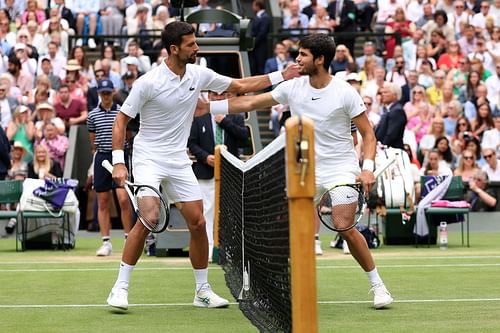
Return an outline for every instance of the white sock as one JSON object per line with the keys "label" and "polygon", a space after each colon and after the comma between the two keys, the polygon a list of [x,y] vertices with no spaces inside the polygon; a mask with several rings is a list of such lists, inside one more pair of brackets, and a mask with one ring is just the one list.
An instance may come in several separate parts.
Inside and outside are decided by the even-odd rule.
{"label": "white sock", "polygon": [[369,280],[372,287],[379,284],[383,284],[383,282],[378,273],[377,268],[374,268],[372,271],[368,272],[366,272],[367,275]]}
{"label": "white sock", "polygon": [[315,234],[315,240],[320,240],[319,235],[320,234]]}
{"label": "white sock", "polygon": [[129,283],[131,274],[135,266],[133,265],[129,265],[121,261],[119,271],[118,277],[115,283],[114,287],[122,288],[128,290]]}
{"label": "white sock", "polygon": [[206,269],[193,269],[193,270],[195,277],[196,286],[196,290],[199,290],[203,284],[207,284],[208,282],[208,268],[204,268]]}

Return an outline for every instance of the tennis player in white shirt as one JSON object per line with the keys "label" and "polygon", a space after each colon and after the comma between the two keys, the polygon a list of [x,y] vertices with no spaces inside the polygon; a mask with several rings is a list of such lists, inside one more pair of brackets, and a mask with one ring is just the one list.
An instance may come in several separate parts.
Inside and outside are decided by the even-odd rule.
{"label": "tennis player in white shirt", "polygon": [[[209,106],[202,106],[197,112],[197,116],[209,111],[216,114],[247,112],[272,106],[278,104],[289,104],[292,115],[303,115],[313,119],[315,126],[316,192],[315,200],[317,205],[322,194],[334,185],[345,183],[354,183],[358,180],[362,183],[366,191],[369,191],[375,181],[373,172],[376,143],[375,135],[365,112],[366,108],[362,99],[355,89],[346,82],[330,75],[328,69],[335,52],[335,41],[326,34],[312,34],[300,39],[299,55],[296,59],[303,76],[280,84],[272,92],[251,96],[243,96],[227,100],[211,102]],[[371,284],[374,295],[374,307],[378,309],[385,307],[394,301],[379,275],[372,256],[364,238],[355,227],[340,233],[348,244],[351,253],[366,273]],[[360,171],[353,143],[350,124],[352,119],[363,138],[364,165]],[[347,216],[345,222],[339,221],[340,225],[353,225]],[[319,227],[319,219],[315,211],[316,222]]]}
{"label": "tennis player in white shirt", "polygon": [[[218,74],[210,69],[194,65],[199,48],[191,25],[184,22],[172,22],[166,26],[162,34],[162,41],[169,54],[168,59],[139,78],[135,83],[115,120],[113,131],[113,178],[118,185],[123,185],[128,176],[124,161],[123,144],[128,121],[140,113],[140,130],[134,140],[133,153],[133,168],[134,182],[159,187],[160,183],[170,199],[176,203],[188,225],[190,236],[189,255],[194,272],[196,285],[193,306],[215,308],[228,306],[229,302],[213,292],[208,282],[208,244],[203,213],[201,192],[186,151],[192,120],[201,91],[206,91],[242,93],[257,91],[299,75],[297,65],[290,65],[282,72],[274,72],[269,74],[241,79],[233,79]],[[128,290],[131,273],[141,254],[149,231],[140,223],[136,223],[128,236],[123,253],[118,276],[107,300],[110,306],[126,310],[128,306]]]}

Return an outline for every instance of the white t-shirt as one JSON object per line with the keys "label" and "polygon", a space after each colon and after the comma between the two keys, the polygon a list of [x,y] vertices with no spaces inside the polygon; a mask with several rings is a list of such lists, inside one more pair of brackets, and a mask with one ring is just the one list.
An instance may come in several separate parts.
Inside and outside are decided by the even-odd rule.
{"label": "white t-shirt", "polygon": [[182,80],[168,68],[164,62],[142,76],[135,82],[131,91],[121,108],[121,112],[133,118],[140,113],[140,125],[139,132],[134,140],[134,150],[135,158],[159,161],[167,165],[182,166],[191,164],[186,151],[187,143],[195,109],[201,90],[209,90],[221,93],[227,89],[233,79],[218,74],[210,69],[196,65],[188,64]]}
{"label": "white t-shirt", "polygon": [[354,183],[356,177],[360,172],[358,161],[354,148],[351,132],[351,119],[361,114],[366,108],[361,97],[351,85],[344,81],[334,77],[326,87],[321,89],[314,89],[309,82],[309,76],[304,76],[281,83],[271,93],[274,100],[282,104],[289,104],[292,115],[301,115],[309,117],[314,121],[315,145],[316,184],[331,186],[340,183]]}

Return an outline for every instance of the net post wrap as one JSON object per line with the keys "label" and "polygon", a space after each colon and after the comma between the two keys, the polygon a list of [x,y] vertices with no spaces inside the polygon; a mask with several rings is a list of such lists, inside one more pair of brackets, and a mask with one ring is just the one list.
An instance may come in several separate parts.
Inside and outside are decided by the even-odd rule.
{"label": "net post wrap", "polygon": [[[219,236],[219,231],[220,209],[220,200],[214,200],[214,215],[213,238],[213,257],[212,255],[213,262],[218,263]],[[214,179],[215,185],[214,194],[214,198],[220,198],[220,192],[221,176],[220,172],[221,154],[221,149],[227,149],[226,145],[216,145],[214,152],[215,157],[214,164],[220,166],[214,168]]]}
{"label": "net post wrap", "polygon": [[313,199],[315,194],[315,166],[314,143],[314,128],[313,121],[306,117],[293,116],[285,122],[286,136],[286,159],[288,174],[287,188],[289,201],[289,227],[291,271],[292,313],[293,333],[303,332],[318,333],[316,281],[316,260],[314,249],[315,220]]}

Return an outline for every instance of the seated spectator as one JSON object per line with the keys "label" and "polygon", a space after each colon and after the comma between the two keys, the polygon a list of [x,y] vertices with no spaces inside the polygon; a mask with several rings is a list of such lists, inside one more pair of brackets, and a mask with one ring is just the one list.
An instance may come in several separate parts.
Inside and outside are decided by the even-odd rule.
{"label": "seated spectator", "polygon": [[[153,18],[153,29],[162,31],[166,25],[176,20],[175,17],[171,17],[170,15],[167,7],[163,5],[159,5],[156,10],[156,14]],[[157,39],[159,40],[155,41],[155,47],[157,42],[161,44],[161,40]],[[155,36],[160,37],[161,33],[157,34],[155,34]]]}
{"label": "seated spectator", "polygon": [[430,105],[426,102],[422,102],[417,105],[417,114],[411,118],[409,118],[406,127],[414,132],[417,143],[419,145],[423,136],[428,133],[428,132],[433,116],[430,110]]}
{"label": "seated spectator", "polygon": [[50,85],[55,91],[59,90],[61,83],[59,76],[54,74],[52,70],[52,67],[51,60],[47,58],[42,58],[41,61],[41,67],[38,75],[42,75],[47,77],[50,83]]}
{"label": "seated spectator", "polygon": [[466,85],[470,70],[470,62],[467,57],[462,57],[459,63],[459,69],[451,69],[448,73],[448,80],[451,80],[453,82],[454,90],[454,95],[459,97],[461,88]]}
{"label": "seated spectator", "polygon": [[86,92],[88,89],[88,83],[83,75],[80,75],[80,69],[82,68],[75,59],[71,59],[64,68],[66,71],[66,76],[64,80],[63,79],[63,84],[67,84],[69,88],[71,95],[73,99],[78,99],[86,105]]}
{"label": "seated spectator", "polygon": [[335,75],[337,72],[346,71],[347,67],[349,63],[354,63],[354,60],[346,46],[342,44],[338,44],[336,48],[336,52],[333,61],[331,62],[330,69],[332,75]]}
{"label": "seated spectator", "polygon": [[405,61],[402,55],[395,58],[395,64],[392,68],[390,72],[388,72],[386,77],[386,81],[390,82],[394,82],[402,87],[406,84],[407,80],[408,73],[405,68]]}
{"label": "seated spectator", "polygon": [[134,57],[128,56],[130,57],[126,57],[123,62],[127,72],[131,72],[135,75],[133,76],[139,77],[143,75],[145,73],[141,71],[140,72],[139,67],[140,65],[138,59]]}
{"label": "seated spectator", "polygon": [[158,56],[156,61],[152,64],[152,69],[162,64],[168,57],[168,53],[166,49],[167,48],[161,48]]}
{"label": "seated spectator", "polygon": [[[96,36],[97,18],[99,11],[99,0],[73,0],[73,11],[76,15],[76,23],[77,35],[84,35],[89,36],[88,40],[88,44],[89,48],[94,49],[96,48],[96,44],[94,38],[91,36]],[[76,43],[77,46],[82,46],[84,41],[80,38]],[[86,34],[84,29],[86,22],[88,19],[88,31]]]}
{"label": "seated spectator", "polygon": [[151,67],[151,62],[149,57],[144,55],[142,50],[139,47],[138,43],[135,41],[131,41],[128,45],[128,55],[120,60],[121,74],[122,76],[126,72],[130,70],[125,62],[126,60],[131,58],[129,57],[136,58],[137,62],[133,64],[138,66],[138,72],[145,73],[149,71]]}
{"label": "seated spectator", "polygon": [[96,60],[94,67],[95,69],[102,68],[102,61],[107,58],[110,62],[111,70],[117,73],[121,73],[120,66],[120,61],[118,61],[116,57],[116,53],[112,45],[108,45],[103,48],[102,49],[101,58]]}
{"label": "seated spectator", "polygon": [[480,77],[480,73],[476,71],[471,71],[468,76],[466,83],[460,90],[459,101],[463,104],[468,101],[473,101],[473,100],[475,96],[477,87],[481,84]]}
{"label": "seated spectator", "polygon": [[35,133],[35,128],[33,122],[30,120],[29,109],[25,106],[22,105],[17,107],[9,124],[6,131],[6,134],[9,141],[16,141],[22,144],[25,149],[27,153],[25,155],[26,160],[30,160],[33,156],[32,143]]}
{"label": "seated spectator", "polygon": [[[388,19],[385,29],[385,33],[389,34],[392,33],[400,33],[403,42],[411,38],[416,28],[415,24],[411,21],[406,18],[405,12],[403,7],[397,8],[393,17]],[[396,45],[396,36],[391,36],[386,39],[385,45],[386,47],[386,59],[391,59],[394,55],[394,48]]]}
{"label": "seated spectator", "polygon": [[481,143],[482,148],[484,149],[489,148],[495,150],[499,153],[500,153],[500,114],[496,114],[493,118],[493,120],[494,128],[491,129],[484,132]]}
{"label": "seated spectator", "polygon": [[450,168],[454,168],[454,167],[456,163],[456,159],[451,149],[449,139],[445,136],[437,137],[434,145],[434,149],[436,149],[439,155],[440,162]]}
{"label": "seated spectator", "polygon": [[123,88],[119,89],[118,93],[114,95],[114,102],[120,105],[123,105],[123,103],[128,96],[132,87],[133,84],[137,78],[134,73],[129,71],[124,74],[122,78],[123,82],[122,87]]}
{"label": "seated spectator", "polygon": [[[400,57],[402,57],[404,61],[403,47],[400,45],[396,45],[394,48],[394,54],[392,58],[386,60],[386,62],[385,67],[387,72],[393,71],[392,70],[396,64],[396,59]],[[409,70],[409,66],[405,59],[404,64],[404,68],[405,70]]]}
{"label": "seated spectator", "polygon": [[426,91],[427,97],[430,104],[434,107],[438,106],[442,103],[443,93],[443,89],[445,81],[446,75],[444,71],[442,70],[437,70],[434,74],[433,79],[434,77],[434,84],[427,88]]}
{"label": "seated spectator", "polygon": [[296,0],[291,2],[289,7],[290,9],[290,15],[284,16],[283,19],[283,26],[282,24],[283,29],[290,29],[289,33],[292,35],[296,35],[304,32],[303,29],[307,29],[309,25],[309,17],[305,14],[300,12],[299,4]]}
{"label": "seated spectator", "polygon": [[63,84],[60,88],[58,94],[58,102],[54,106],[56,113],[57,117],[61,118],[64,122],[65,126],[69,131],[69,127],[73,125],[86,124],[88,114],[87,110],[85,106],[80,99],[73,99],[70,93],[68,85]]}
{"label": "seated spectator", "polygon": [[435,147],[436,141],[439,138],[445,136],[444,123],[443,118],[437,115],[432,120],[427,134],[423,135],[419,143],[419,148],[422,156],[426,156],[428,152]]}
{"label": "seated spectator", "polygon": [[433,19],[427,22],[422,28],[426,35],[425,38],[425,42],[428,43],[430,42],[432,38],[431,36],[433,31],[439,29],[442,33],[444,37],[447,42],[451,42],[455,40],[455,33],[454,28],[450,25],[448,25],[448,16],[444,10],[436,10],[434,13]]}
{"label": "seated spectator", "polygon": [[434,20],[434,16],[433,12],[434,8],[432,3],[427,3],[423,5],[423,14],[415,23],[418,28],[422,28],[426,23]]}
{"label": "seated spectator", "polygon": [[435,59],[429,56],[428,55],[427,48],[423,45],[418,45],[416,50],[415,69],[419,72],[423,71],[422,70],[421,65],[427,62],[430,66],[430,70],[433,71],[437,69],[437,67]]}
{"label": "seated spectator", "polygon": [[456,125],[455,131],[452,137],[452,150],[455,155],[459,155],[464,150],[466,145],[466,141],[472,136],[472,130],[469,120],[464,116],[459,116]]}
{"label": "seated spectator", "polygon": [[451,81],[449,81],[444,83],[442,90],[442,94],[441,101],[436,106],[436,113],[441,115],[443,117],[447,117],[448,113],[448,111],[447,107],[455,101],[459,101],[453,93],[453,85]]}
{"label": "seated spectator", "polygon": [[[417,28],[413,33],[412,39],[406,41],[402,44],[403,54],[405,61],[407,65],[407,69],[412,70],[417,70],[417,48],[421,43],[423,39],[423,34],[424,34],[422,30]],[[386,60],[389,61],[390,59]]]}
{"label": "seated spectator", "polygon": [[376,49],[374,43],[370,41],[368,41],[364,43],[363,50],[363,56],[361,56],[356,58],[356,62],[358,66],[358,68],[362,68],[366,59],[369,57],[374,57],[378,66],[384,67],[384,63],[383,59],[375,54]]}
{"label": "seated spectator", "polygon": [[40,75],[38,77],[37,75],[36,86],[29,92],[28,97],[28,103],[30,104],[34,104],[35,102],[35,96],[38,90],[39,91],[43,91],[48,96],[47,101],[48,102],[52,104],[53,104],[56,91],[52,88],[51,83],[47,75]]}
{"label": "seated spectator", "polygon": [[[135,17],[132,19],[127,19],[127,30],[128,34],[132,36],[137,35],[143,35],[143,38],[138,39],[140,42],[139,47],[143,50],[147,51],[152,50],[153,46],[153,41],[148,30],[153,30],[153,24],[152,20],[148,19],[148,14],[149,8],[143,5],[138,5]],[[208,31],[202,32],[200,29],[199,33],[203,33],[202,35],[206,34]],[[213,29],[209,30],[210,31],[215,30],[215,23]],[[133,39],[132,37],[129,41],[129,44]]]}
{"label": "seated spectator", "polygon": [[91,63],[88,59],[87,55],[83,47],[79,47],[77,46],[72,49],[70,54],[69,59],[74,59],[77,63],[81,67],[78,72],[81,78],[77,80],[86,93],[86,86],[88,86],[88,83],[92,81],[94,77],[93,67]]}
{"label": "seated spectator", "polygon": [[3,129],[7,129],[8,126],[12,118],[12,115],[19,104],[16,98],[10,97],[8,91],[9,85],[2,83],[0,83],[0,125]]}
{"label": "seated spectator", "polygon": [[264,69],[264,73],[269,73],[280,70],[280,71],[284,69],[289,63],[293,62],[293,58],[292,60],[287,53],[287,49],[286,49],[285,45],[280,42],[277,42],[274,48],[274,57],[268,58],[266,61]]}
{"label": "seated spectator", "polygon": [[470,70],[472,71],[476,71],[480,74],[480,78],[483,82],[489,78],[492,74],[492,73],[489,69],[485,67],[483,63],[483,59],[480,57],[471,57],[471,54],[469,54],[468,57],[470,61]]}
{"label": "seated spectator", "polygon": [[431,150],[428,154],[424,162],[424,166],[421,170],[421,174],[425,176],[450,176],[453,174],[451,169],[444,163],[440,163],[440,159],[439,154],[437,150]]}
{"label": "seated spectator", "polygon": [[39,144],[45,145],[48,149],[50,158],[57,163],[59,163],[61,170],[64,170],[65,155],[68,148],[68,138],[64,135],[60,135],[57,133],[57,129],[53,123],[51,122],[44,125],[44,137]]}
{"label": "seated spectator", "polygon": [[57,129],[58,134],[63,135],[65,132],[65,126],[63,120],[60,118],[55,116],[55,112],[53,106],[48,103],[39,103],[36,107],[37,116],[38,120],[35,124],[35,142],[39,142],[43,139],[44,135],[44,128],[46,124],[51,123],[55,125]]}
{"label": "seated spectator", "polygon": [[418,79],[418,84],[426,89],[434,85],[434,71],[431,64],[429,60],[424,60],[421,62]]}
{"label": "seated spectator", "polygon": [[454,30],[456,39],[460,39],[462,36],[462,26],[464,26],[471,21],[472,17],[465,9],[465,4],[463,0],[455,0],[454,3],[454,12],[448,12],[448,23]]}
{"label": "seated spectator", "polygon": [[48,10],[49,15],[46,20],[42,23],[41,27],[41,31],[46,31],[49,27],[52,21],[53,22],[58,22],[63,30],[67,32],[70,35],[74,35],[75,32],[70,25],[70,22],[65,18],[60,15],[60,11],[58,7],[53,7]]}
{"label": "seated spectator", "polygon": [[366,113],[371,125],[375,128],[379,123],[381,117],[376,111],[373,107],[373,100],[371,96],[363,96],[363,101],[366,108],[365,114]]}
{"label": "seated spectator", "polygon": [[477,212],[484,211],[495,211],[496,205],[498,199],[496,196],[496,190],[488,188],[488,176],[485,172],[480,170],[476,172],[476,173],[469,183],[469,189],[470,189],[466,195],[466,199],[471,205],[471,211]]}
{"label": "seated spectator", "polygon": [[55,162],[50,158],[48,148],[45,146],[40,144],[36,146],[33,161],[28,164],[28,178],[44,179],[47,178],[57,178],[62,177],[63,173],[60,167],[59,163]]}
{"label": "seated spectator", "polygon": [[457,168],[454,171],[454,176],[461,176],[464,182],[469,182],[473,177],[480,169],[476,163],[475,156],[474,152],[465,150],[462,154]]}
{"label": "seated spectator", "polygon": [[490,130],[494,128],[494,125],[491,110],[488,102],[484,102],[479,105],[477,111],[477,115],[471,122],[472,129],[475,137],[477,137],[481,142],[484,132]]}
{"label": "seated spectator", "polygon": [[[101,0],[99,13],[102,27],[102,35],[121,35],[121,29],[123,25],[124,16],[122,14],[125,8],[125,4],[124,1],[108,0]],[[121,44],[119,39],[112,40],[112,44],[118,46]]]}
{"label": "seated spectator", "polygon": [[480,36],[476,37],[476,48],[473,53],[470,53],[466,56],[470,59],[472,64],[474,64],[474,59],[480,60],[475,63],[480,65],[483,69],[484,74],[482,77],[483,82],[490,76],[492,72],[495,72],[495,55],[489,52],[486,46],[486,41],[484,36],[480,35]]}
{"label": "seated spectator", "polygon": [[473,151],[475,154],[476,161],[478,165],[478,166],[482,168],[486,163],[486,162],[482,155],[481,150],[480,141],[474,136],[472,135],[465,139],[465,149],[468,150]]}
{"label": "seated spectator", "polygon": [[327,33],[332,31],[332,21],[328,15],[328,13],[325,7],[318,5],[317,4],[315,15],[314,13],[310,19],[308,27],[312,29],[319,29],[319,31],[310,30],[311,34],[313,32],[318,32]]}
{"label": "seated spectator", "polygon": [[[20,89],[22,95],[27,95],[33,86],[34,76],[27,72],[22,70],[22,66],[21,61],[17,58],[15,54],[9,57],[8,64],[8,71],[13,77],[14,81],[14,85]],[[17,46],[20,47],[22,46]]]}
{"label": "seated spectator", "polygon": [[35,20],[37,24],[41,25],[45,20],[45,13],[42,9],[38,7],[38,4],[36,0],[28,0],[26,9],[23,14],[22,13],[21,20],[22,24],[26,24],[29,20],[30,14],[34,15]]}
{"label": "seated spectator", "polygon": [[[459,116],[462,112],[463,108],[459,101],[455,99],[449,103],[448,103],[446,107],[446,111],[441,113],[444,118],[445,133],[449,137],[453,136],[458,124]],[[465,125],[465,122],[461,123]]]}
{"label": "seated spectator", "polygon": [[463,30],[463,32],[462,36],[458,41],[462,54],[469,54],[474,52],[476,48],[476,42],[475,31],[473,26],[469,24],[466,24]]}
{"label": "seated spectator", "polygon": [[483,155],[487,163],[483,166],[482,170],[487,173],[488,177],[490,181],[500,181],[500,162],[498,158],[497,159],[497,154],[495,150],[490,148],[487,148],[483,149]]}
{"label": "seated spectator", "polygon": [[429,43],[427,45],[427,56],[433,58],[435,62],[437,62],[440,56],[446,52],[447,41],[441,29],[435,29],[431,34],[431,38]]}
{"label": "seated spectator", "polygon": [[[57,18],[53,17],[50,20],[49,26],[46,30],[42,30],[42,34],[44,39],[44,44],[47,45],[51,42],[53,42],[57,44],[60,50],[60,52],[65,58],[68,54],[69,50],[68,38],[69,40],[69,33],[65,30],[60,21]],[[41,50],[41,53],[44,54],[49,51]]]}
{"label": "seated spectator", "polygon": [[[119,72],[114,71],[111,66],[112,62],[109,59],[105,58],[107,59],[102,59],[101,64],[101,68],[100,68],[103,72],[103,76],[108,79],[112,81],[116,91],[117,90],[121,87],[121,78]],[[137,70],[137,66],[134,66],[135,68],[134,72],[138,71]],[[134,63],[137,63],[135,58],[133,59]],[[94,85],[97,86],[96,82]],[[90,112],[91,109],[88,108]],[[96,80],[97,82],[97,77]]]}
{"label": "seated spectator", "polygon": [[361,80],[363,89],[374,83],[376,81],[375,76],[375,70],[377,65],[376,60],[374,57],[367,57],[364,63],[364,65],[359,73],[359,76]]}
{"label": "seated spectator", "polygon": [[7,179],[14,180],[23,180],[27,178],[28,172],[28,166],[24,159],[24,158],[27,153],[26,149],[25,149],[23,144],[19,141],[14,141],[11,152],[11,166],[7,174]]}
{"label": "seated spectator", "polygon": [[46,55],[42,56],[39,60],[38,67],[38,73],[43,72],[42,65],[42,61],[45,59],[49,61],[51,65],[51,71],[54,76],[60,77],[64,77],[63,69],[67,62],[67,58],[60,52],[58,44],[54,42],[49,42],[47,46],[48,51]]}
{"label": "seated spectator", "polygon": [[[32,41],[30,38],[31,36],[29,32],[26,28],[21,28],[17,33],[16,44],[24,44],[24,54],[21,53],[17,55],[21,61],[23,65],[24,70],[28,70],[34,75],[33,69],[31,68],[32,62],[26,63],[26,59],[33,59],[38,62],[39,53],[36,47],[32,45]],[[35,67],[34,71],[37,72]],[[30,64],[29,68],[27,65]],[[15,44],[14,47],[15,50]]]}
{"label": "seated spectator", "polygon": [[453,69],[458,69],[460,66],[460,62],[463,57],[460,51],[459,45],[457,41],[452,41],[447,44],[446,48],[446,52],[442,53],[438,59],[437,63],[437,67],[447,72]]}
{"label": "seated spectator", "polygon": [[411,91],[411,96],[410,101],[405,104],[404,105],[404,109],[407,116],[409,120],[419,114],[418,106],[422,103],[427,103],[427,97],[425,91],[425,90],[422,86],[416,85]]}
{"label": "seated spectator", "polygon": [[16,44],[16,36],[15,32],[10,31],[10,22],[8,17],[5,17],[0,19],[0,35],[2,38],[2,43],[1,47],[2,53],[8,56],[10,56],[10,51],[12,47]]}

